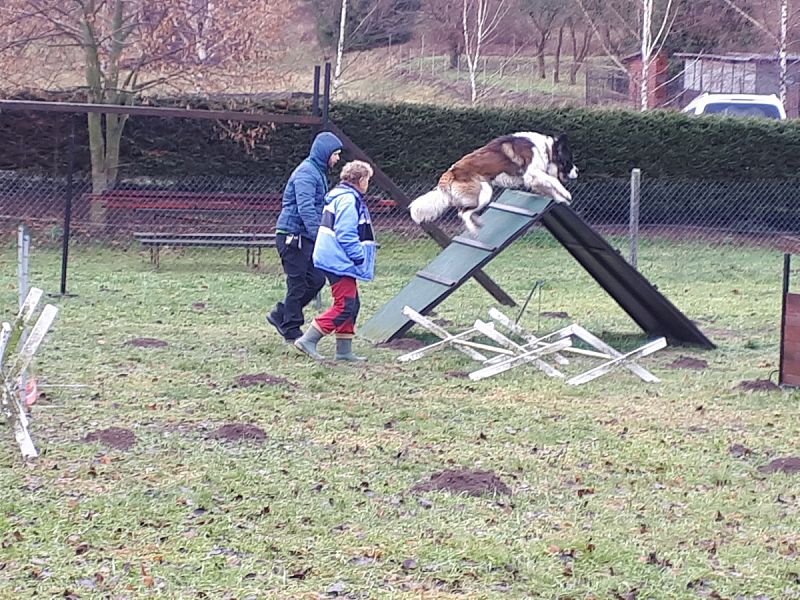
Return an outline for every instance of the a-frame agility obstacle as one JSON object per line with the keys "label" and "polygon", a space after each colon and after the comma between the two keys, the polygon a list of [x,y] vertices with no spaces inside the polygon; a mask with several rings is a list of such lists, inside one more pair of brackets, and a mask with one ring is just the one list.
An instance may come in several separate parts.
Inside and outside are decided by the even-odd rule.
{"label": "a-frame agility obstacle", "polygon": [[427,314],[535,224],[543,225],[637,324],[649,336],[664,336],[670,343],[712,348],[716,347],[696,326],[595,231],[569,207],[546,198],[515,190],[506,190],[486,210],[482,216],[483,225],[475,239],[466,235],[456,236],[446,248],[415,276],[413,280],[359,329],[358,335],[374,343],[386,342],[399,337],[415,323],[404,314],[405,305],[422,314]]}

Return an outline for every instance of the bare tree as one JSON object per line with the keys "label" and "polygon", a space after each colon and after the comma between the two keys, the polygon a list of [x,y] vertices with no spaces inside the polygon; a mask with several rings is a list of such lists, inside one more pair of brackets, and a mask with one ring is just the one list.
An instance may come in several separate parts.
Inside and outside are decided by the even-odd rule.
{"label": "bare tree", "polygon": [[522,0],[524,9],[533,25],[536,34],[534,38],[534,47],[536,54],[540,78],[546,78],[546,72],[545,55],[548,43],[551,39],[554,32],[557,28],[560,32],[559,41],[563,35],[561,16],[565,9],[565,3],[561,0]]}
{"label": "bare tree", "polygon": [[572,56],[572,61],[569,71],[569,83],[573,85],[577,84],[577,76],[578,72],[585,62],[589,54],[594,33],[586,23],[576,15],[573,14],[566,18],[565,24],[569,34],[571,44]]}
{"label": "bare tree", "polygon": [[575,0],[582,13],[596,35],[607,56],[622,70],[627,70],[622,62],[621,52],[625,47],[615,43],[611,35],[613,22],[613,29],[623,33],[628,39],[636,41],[642,69],[639,74],[639,108],[643,111],[648,110],[650,93],[650,75],[653,59],[661,50],[665,43],[677,16],[679,5],[671,0],[612,0],[602,3],[600,12],[596,12],[596,5],[592,5],[589,0]]}
{"label": "bare tree", "polygon": [[462,17],[462,0],[426,0],[423,6],[423,15],[426,22],[435,24],[431,29],[433,34],[446,44],[450,69],[456,69],[459,64],[459,59],[463,51],[464,43]]}
{"label": "bare tree", "polygon": [[[242,71],[237,66],[247,64],[255,58],[274,54],[266,40],[279,29],[285,3],[275,0],[265,3],[254,3],[247,0],[226,0],[224,7],[216,5],[213,0],[4,0],[6,13],[15,25],[6,32],[6,45],[40,53],[44,61],[52,62],[54,58],[66,54],[82,62],[87,102],[103,104],[130,105],[141,92],[159,86],[171,85],[198,72],[198,63],[206,76],[216,67],[215,74],[231,76]],[[99,193],[113,185],[118,177],[120,145],[127,115],[89,114],[87,118],[92,166],[93,191]]]}
{"label": "bare tree", "polygon": [[470,95],[471,103],[476,104],[478,98],[477,75],[480,60],[484,47],[496,37],[498,26],[509,9],[508,0],[463,0],[462,21],[462,28],[464,43],[464,53],[466,57],[471,91]]}
{"label": "bare tree", "polygon": [[332,84],[333,92],[334,93],[338,90],[341,80],[345,38],[345,34],[347,15],[347,0],[342,0],[341,3],[340,18],[339,31],[337,43],[337,49],[334,76]]}
{"label": "bare tree", "polygon": [[777,46],[779,62],[779,97],[785,107],[787,99],[788,77],[787,53],[789,21],[790,21],[789,0],[778,0],[778,14],[775,25],[769,24],[771,15],[768,6],[763,7],[761,19],[757,17],[753,11],[749,11],[733,0],[721,0],[725,5],[733,10],[767,36],[771,43]]}

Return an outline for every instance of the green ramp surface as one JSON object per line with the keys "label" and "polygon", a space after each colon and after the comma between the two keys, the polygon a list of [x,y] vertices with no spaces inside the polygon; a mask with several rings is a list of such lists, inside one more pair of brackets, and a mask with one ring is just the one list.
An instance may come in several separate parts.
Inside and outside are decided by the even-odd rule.
{"label": "green ramp surface", "polygon": [[374,343],[384,342],[400,336],[414,324],[402,313],[404,306],[409,306],[424,315],[438,305],[522,234],[539,219],[550,203],[550,199],[508,189],[497,200],[489,205],[481,217],[483,224],[475,238],[467,234],[454,237],[449,245],[415,276],[405,288],[384,306],[366,323],[358,329],[358,335]]}

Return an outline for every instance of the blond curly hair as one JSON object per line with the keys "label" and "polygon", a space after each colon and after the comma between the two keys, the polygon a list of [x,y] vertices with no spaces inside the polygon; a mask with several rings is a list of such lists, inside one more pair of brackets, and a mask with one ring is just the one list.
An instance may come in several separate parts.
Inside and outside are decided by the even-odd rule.
{"label": "blond curly hair", "polygon": [[349,162],[344,165],[341,171],[340,178],[341,181],[352,184],[357,184],[364,178],[371,178],[374,172],[372,167],[364,161],[355,160]]}

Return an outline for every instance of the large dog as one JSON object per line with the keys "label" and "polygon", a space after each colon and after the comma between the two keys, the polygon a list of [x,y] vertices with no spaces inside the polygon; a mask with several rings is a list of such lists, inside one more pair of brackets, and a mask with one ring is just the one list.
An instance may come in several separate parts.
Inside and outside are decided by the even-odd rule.
{"label": "large dog", "polygon": [[476,212],[485,207],[492,199],[493,185],[505,188],[521,188],[536,192],[552,198],[556,201],[569,204],[572,195],[563,185],[567,180],[577,178],[578,173],[566,135],[554,137],[532,132],[520,132],[494,139],[484,146],[463,157],[454,164],[441,176],[435,189],[415,199],[409,206],[412,219],[418,223],[434,220],[439,217],[450,207],[456,208],[469,231],[475,234],[481,224]]}

